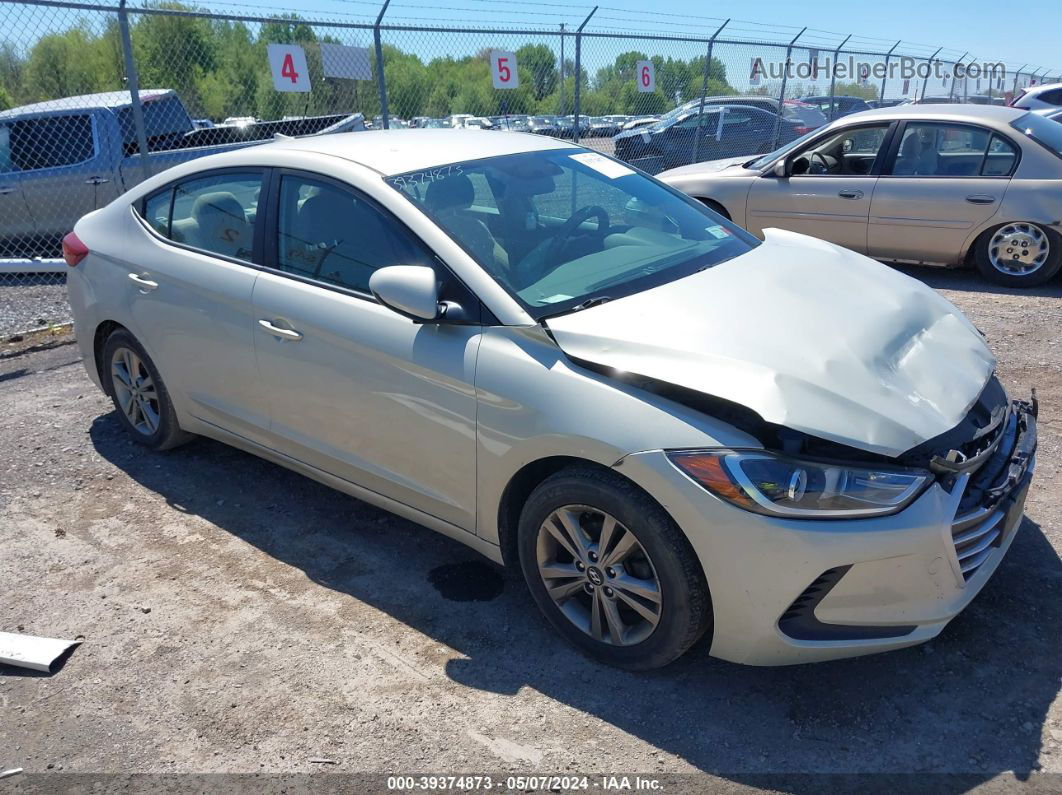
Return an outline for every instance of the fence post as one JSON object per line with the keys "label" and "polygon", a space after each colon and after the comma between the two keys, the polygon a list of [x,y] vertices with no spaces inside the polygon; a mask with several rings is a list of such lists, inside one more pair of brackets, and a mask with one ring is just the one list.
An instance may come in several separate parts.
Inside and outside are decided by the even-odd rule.
{"label": "fence post", "polygon": [[886,54],[885,61],[885,72],[883,75],[879,97],[879,107],[883,105],[884,101],[885,90],[888,73],[888,68],[892,54],[902,41],[898,40]]}
{"label": "fence post", "polygon": [[125,0],[120,0],[118,11],[118,18],[123,55],[128,89],[130,94],[131,108],[140,157],[140,165],[143,178],[148,178],[153,174],[148,147],[146,131],[140,97],[139,81],[133,54]]}
{"label": "fence post", "polygon": [[780,127],[784,106],[784,102],[788,76],[791,60],[791,53],[794,45],[807,29],[806,25],[790,42],[787,48],[786,53],[783,76],[780,91],[778,114],[775,121],[771,150],[777,149],[780,135]]}
{"label": "fence post", "polygon": [[710,67],[713,54],[714,42],[720,33],[730,21],[728,17],[715,31],[709,40],[703,77],[702,91],[698,114],[698,124],[694,142],[693,163],[699,162],[699,152],[701,137],[701,132],[704,121],[704,110],[706,94],[709,80]]}
{"label": "fence post", "polygon": [[562,114],[565,107],[565,98],[564,100],[565,88],[564,84],[565,76],[565,22],[560,23],[560,67],[559,74],[560,78],[559,93],[559,106],[557,109],[558,113]]}
{"label": "fence post", "polygon": [[968,50],[954,62],[951,82],[948,97],[950,101],[954,96],[955,89],[957,78],[957,72],[959,66],[968,53]]}
{"label": "fence post", "polygon": [[828,121],[831,122],[834,120],[835,112],[835,87],[837,67],[837,62],[840,52],[843,47],[852,36],[850,33],[834,51],[833,58],[831,62],[830,97],[830,109]]}
{"label": "fence post", "polygon": [[577,30],[575,38],[575,64],[574,107],[573,142],[578,144],[580,137],[580,112],[581,78],[581,42],[583,29],[590,20],[598,8],[596,5],[587,16]]}
{"label": "fence post", "polygon": [[929,75],[932,70],[933,61],[943,48],[944,47],[939,47],[927,60],[927,69],[924,77],[923,82],[920,100],[924,100],[926,88],[928,83]]}
{"label": "fence post", "polygon": [[389,115],[383,59],[381,33],[381,23],[391,0],[385,0],[376,19],[374,27],[374,38],[377,73],[378,90],[380,97],[381,116],[384,129],[389,129]]}

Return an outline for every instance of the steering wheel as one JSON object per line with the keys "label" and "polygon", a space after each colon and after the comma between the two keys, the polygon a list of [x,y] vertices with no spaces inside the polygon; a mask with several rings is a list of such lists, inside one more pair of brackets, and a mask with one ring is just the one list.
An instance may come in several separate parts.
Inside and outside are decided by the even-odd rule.
{"label": "steering wheel", "polygon": [[[814,151],[810,155],[809,159],[810,163],[809,169],[809,173],[824,174],[829,173],[829,164],[825,157],[818,151]],[[816,158],[819,161],[821,170],[817,171],[815,170]]]}
{"label": "steering wheel", "polygon": [[597,233],[603,237],[607,234],[610,227],[610,221],[607,211],[598,205],[589,205],[578,210],[570,216],[554,234],[552,242],[547,250],[546,267],[539,278],[548,274],[562,263],[556,262],[568,240],[583,223],[593,217],[597,218]]}

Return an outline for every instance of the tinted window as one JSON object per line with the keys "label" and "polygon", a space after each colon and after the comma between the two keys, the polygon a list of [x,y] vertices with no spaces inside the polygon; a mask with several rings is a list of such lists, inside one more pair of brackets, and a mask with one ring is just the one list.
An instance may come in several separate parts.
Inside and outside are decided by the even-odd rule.
{"label": "tinted window", "polygon": [[88,115],[70,115],[39,118],[13,122],[10,128],[10,158],[13,169],[25,171],[77,164],[91,159],[95,152],[91,119]]}
{"label": "tinted window", "polygon": [[[144,101],[142,105],[145,129],[149,151],[164,149],[176,139],[193,128],[190,117],[178,97],[170,95],[162,98]],[[135,153],[139,151],[136,131],[131,108],[127,106],[119,109],[117,115],[123,139],[123,144],[127,153]]]}
{"label": "tinted window", "polygon": [[[179,183],[174,190],[172,217],[168,235],[172,240],[206,251],[251,262],[253,246],[253,234],[262,179],[261,174],[232,172],[210,176]],[[150,209],[146,209],[147,221],[154,226]]]}
{"label": "tinted window", "polygon": [[10,133],[10,127],[6,126],[0,126],[0,172],[7,172],[12,170],[13,166],[11,158]]}
{"label": "tinted window", "polygon": [[[901,140],[892,174],[903,176],[945,176],[956,177],[985,175],[1004,175],[1009,173],[1016,159],[1016,154],[1008,143],[997,137],[993,139],[989,131],[981,128],[962,125],[931,123],[907,124]],[[990,140],[995,140],[995,152],[988,153]]]}
{"label": "tinted window", "polygon": [[395,221],[349,190],[321,181],[295,176],[284,176],[281,182],[278,239],[278,265],[282,270],[367,293],[370,275],[377,269],[393,265],[431,265],[431,259]]}

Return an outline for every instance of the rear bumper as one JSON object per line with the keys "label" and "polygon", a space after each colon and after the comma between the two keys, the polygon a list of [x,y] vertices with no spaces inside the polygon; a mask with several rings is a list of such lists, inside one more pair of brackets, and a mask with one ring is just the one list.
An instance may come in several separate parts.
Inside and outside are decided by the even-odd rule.
{"label": "rear bumper", "polygon": [[979,470],[991,483],[962,478],[937,482],[904,511],[893,516],[845,521],[801,521],[776,519],[747,512],[715,498],[676,469],[660,450],[625,457],[619,469],[655,495],[685,531],[703,566],[711,592],[715,622],[711,654],[730,661],[759,665],[793,664],[869,654],[918,644],[934,637],[975,597],[1001,563],[1020,525],[1035,458],[1036,422],[1029,404],[1014,403],[1012,422],[992,459]]}

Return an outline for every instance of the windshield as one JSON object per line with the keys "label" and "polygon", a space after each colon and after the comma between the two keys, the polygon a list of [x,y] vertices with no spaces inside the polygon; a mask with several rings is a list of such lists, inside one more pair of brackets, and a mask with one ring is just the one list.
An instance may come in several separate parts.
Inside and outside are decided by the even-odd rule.
{"label": "windshield", "polygon": [[747,163],[743,166],[750,169],[762,170],[775,160],[789,153],[811,137],[821,132],[821,129],[816,129],[808,132],[773,151]]}
{"label": "windshield", "polygon": [[1062,125],[1058,122],[1035,113],[1027,113],[1011,123],[1012,127],[1036,141],[1057,156],[1062,157]]}
{"label": "windshield", "polygon": [[614,299],[674,280],[745,253],[760,242],[699,203],[617,161],[594,152],[569,148],[492,157],[388,177],[386,181],[436,222],[537,320],[579,308],[587,302]]}

